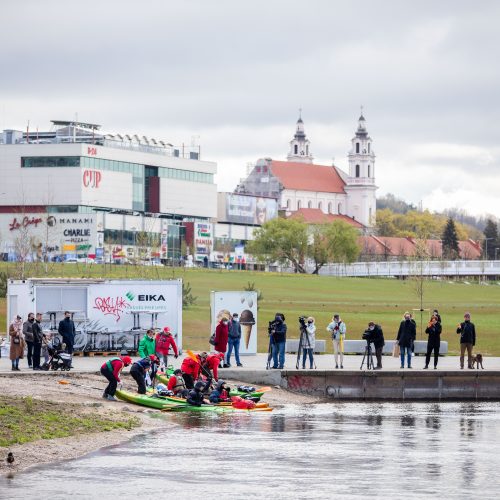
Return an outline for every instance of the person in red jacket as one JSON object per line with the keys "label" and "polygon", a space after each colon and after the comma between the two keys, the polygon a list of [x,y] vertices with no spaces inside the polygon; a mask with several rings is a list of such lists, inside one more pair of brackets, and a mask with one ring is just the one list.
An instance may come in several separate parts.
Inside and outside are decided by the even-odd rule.
{"label": "person in red jacket", "polygon": [[105,362],[101,367],[101,374],[109,381],[108,385],[105,389],[102,397],[111,401],[116,401],[115,394],[117,388],[117,384],[121,383],[120,374],[123,368],[132,364],[132,359],[127,355],[116,358],[112,358]]}
{"label": "person in red jacket", "polygon": [[213,374],[212,377],[215,381],[218,381],[218,371],[219,365],[224,359],[224,353],[212,353],[207,356],[206,360],[202,366],[206,369],[204,374],[208,376],[206,372]]}
{"label": "person in red jacket", "polygon": [[184,359],[181,365],[182,376],[185,382],[188,389],[194,389],[194,382],[198,380],[201,368],[202,363],[204,363],[207,357],[207,352],[203,352],[196,355],[197,361],[194,360],[189,356]]}
{"label": "person in red jacket", "polygon": [[216,328],[215,335],[215,342],[214,346],[215,350],[220,353],[225,354],[227,349],[229,324],[229,318],[223,317],[219,323]]}
{"label": "person in red jacket", "polygon": [[174,353],[174,357],[177,358],[178,356],[178,350],[174,338],[171,333],[170,329],[167,325],[162,332],[157,332],[155,339],[155,346],[156,354],[160,360],[160,369],[168,366],[168,356],[170,347],[172,347]]}
{"label": "person in red jacket", "polygon": [[169,377],[167,389],[173,392],[175,396],[182,397],[187,397],[188,390],[184,379],[182,375],[182,371],[180,369],[176,369],[173,374]]}

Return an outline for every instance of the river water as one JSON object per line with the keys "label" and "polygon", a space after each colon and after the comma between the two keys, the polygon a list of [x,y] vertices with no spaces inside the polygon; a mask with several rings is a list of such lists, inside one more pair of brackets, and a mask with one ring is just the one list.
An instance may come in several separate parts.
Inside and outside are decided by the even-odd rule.
{"label": "river water", "polygon": [[461,499],[500,499],[500,403],[339,403],[341,404],[290,405],[270,413],[252,414],[189,414],[161,415],[155,418],[166,419],[169,425],[147,435],[139,436],[126,443],[99,451],[77,460],[36,468],[10,479],[0,479],[0,498],[103,499],[129,498],[222,499],[236,498],[283,499],[369,498],[408,499],[430,497]]}

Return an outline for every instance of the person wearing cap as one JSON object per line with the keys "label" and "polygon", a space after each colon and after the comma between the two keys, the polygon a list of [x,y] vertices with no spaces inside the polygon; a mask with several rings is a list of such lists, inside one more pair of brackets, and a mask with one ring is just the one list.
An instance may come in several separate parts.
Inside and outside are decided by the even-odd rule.
{"label": "person wearing cap", "polygon": [[101,366],[101,373],[109,382],[103,393],[103,398],[112,401],[116,401],[115,395],[117,387],[117,384],[121,384],[120,374],[123,368],[132,364],[132,359],[127,355],[122,355],[122,356],[109,359]]}
{"label": "person wearing cap", "polygon": [[233,313],[232,319],[229,323],[228,336],[228,344],[226,358],[224,368],[227,368],[231,366],[230,361],[231,355],[234,347],[234,352],[236,363],[238,367],[243,367],[242,363],[240,362],[239,351],[242,330],[241,329],[241,325],[238,317],[238,313]]}
{"label": "person wearing cap", "polygon": [[313,369],[313,365],[314,361],[313,354],[315,346],[315,338],[316,328],[315,321],[314,317],[311,316],[307,318],[304,341],[303,352],[302,368],[305,369],[306,359],[309,355],[310,369]]}
{"label": "person wearing cap", "polygon": [[332,319],[332,321],[327,327],[327,331],[330,332],[332,337],[336,368],[337,369],[339,368],[338,361],[339,353],[340,355],[340,368],[343,369],[343,346],[345,338],[346,332],[346,327],[345,323],[340,318],[339,314],[335,314]]}
{"label": "person wearing cap", "polygon": [[187,388],[186,383],[182,375],[182,369],[176,369],[173,373],[168,380],[167,390],[172,391],[175,396],[182,397],[186,397],[188,391]]}
{"label": "person wearing cap", "polygon": [[467,350],[468,358],[468,368],[471,369],[473,368],[472,363],[472,350],[475,345],[476,341],[476,335],[475,326],[470,320],[471,318],[470,313],[466,312],[464,315],[464,322],[460,323],[457,328],[456,333],[460,335],[460,368],[464,370],[464,358],[465,350]]}
{"label": "person wearing cap", "polygon": [[174,337],[172,336],[170,328],[167,326],[162,329],[164,330],[157,333],[155,339],[155,346],[156,354],[160,360],[160,367],[168,367],[168,356],[170,348],[171,347],[174,353],[174,357],[177,359],[178,355],[178,351],[176,343]]}
{"label": "person wearing cap", "polygon": [[155,337],[155,333],[153,329],[148,329],[144,337],[140,340],[138,348],[138,354],[142,359],[152,354],[156,354]]}
{"label": "person wearing cap", "polygon": [[374,344],[375,349],[375,353],[377,361],[377,365],[374,369],[378,370],[382,368],[382,356],[383,348],[385,344],[385,340],[383,334],[381,326],[376,324],[373,320],[368,323],[368,327],[365,331],[365,339],[367,335],[370,342]]}
{"label": "person wearing cap", "polygon": [[136,382],[138,386],[138,394],[146,394],[147,387],[146,386],[146,377],[149,373],[159,362],[158,358],[154,353],[141,359],[133,363],[129,372]]}
{"label": "person wearing cap", "polygon": [[407,368],[411,369],[411,360],[412,350],[413,344],[416,338],[416,325],[414,321],[413,321],[409,312],[405,312],[403,321],[401,321],[397,336],[397,341],[400,347],[401,368],[404,368],[404,364],[405,354],[407,358]]}

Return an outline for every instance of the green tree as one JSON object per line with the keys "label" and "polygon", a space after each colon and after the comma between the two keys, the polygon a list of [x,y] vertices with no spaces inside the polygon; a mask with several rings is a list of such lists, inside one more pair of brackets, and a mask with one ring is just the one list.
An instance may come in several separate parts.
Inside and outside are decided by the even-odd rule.
{"label": "green tree", "polygon": [[487,219],[484,231],[483,232],[484,236],[483,245],[483,255],[485,255],[485,258],[492,261],[495,257],[495,248],[499,247],[498,227],[496,223],[491,219]]}
{"label": "green tree", "polygon": [[451,218],[449,218],[442,234],[442,248],[443,258],[447,259],[456,260],[459,256],[459,251],[458,238],[454,220]]}
{"label": "green tree", "polygon": [[354,227],[342,221],[335,221],[332,223],[314,226],[312,230],[312,239],[308,247],[308,256],[315,262],[315,269],[312,274],[318,274],[320,269],[327,263],[340,262],[349,263],[354,261],[359,256],[360,250],[358,243],[359,232]]}
{"label": "green tree", "polygon": [[290,219],[277,218],[267,222],[254,232],[255,239],[247,245],[247,251],[254,256],[260,261],[269,263],[276,262],[283,264],[291,263],[294,268],[295,272],[305,273],[304,262],[308,244],[308,232],[307,225],[301,221]]}

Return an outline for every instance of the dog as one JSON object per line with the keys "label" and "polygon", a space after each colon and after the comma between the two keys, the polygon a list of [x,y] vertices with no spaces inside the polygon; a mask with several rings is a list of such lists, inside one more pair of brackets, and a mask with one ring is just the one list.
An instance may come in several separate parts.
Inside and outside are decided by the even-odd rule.
{"label": "dog", "polygon": [[483,364],[483,359],[482,354],[477,354],[472,356],[472,367],[473,369],[475,364],[478,370],[480,365],[482,369],[484,369]]}

